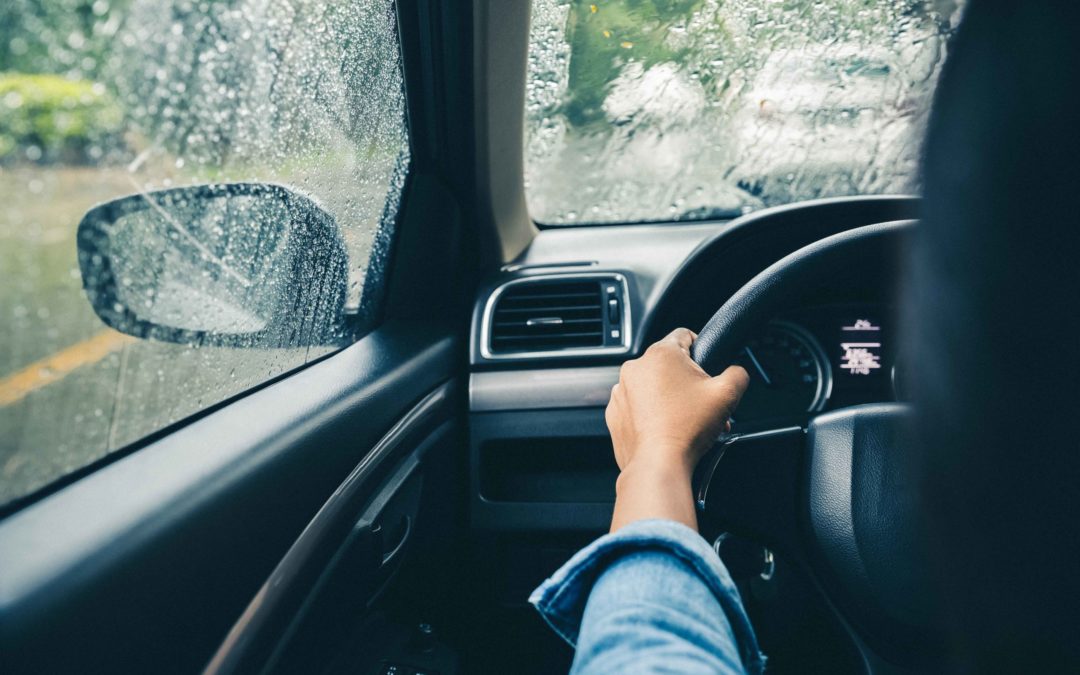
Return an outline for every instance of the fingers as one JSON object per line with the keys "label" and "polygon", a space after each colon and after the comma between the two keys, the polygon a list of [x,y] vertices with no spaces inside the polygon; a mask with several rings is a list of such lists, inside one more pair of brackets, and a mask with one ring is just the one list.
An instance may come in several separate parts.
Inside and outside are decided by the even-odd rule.
{"label": "fingers", "polygon": [[719,375],[711,379],[711,385],[719,400],[718,403],[724,406],[729,415],[734,411],[749,385],[750,379],[746,370],[739,365],[729,367]]}
{"label": "fingers", "polygon": [[614,432],[617,420],[618,408],[616,397],[619,384],[615,384],[612,388],[609,398],[609,401],[605,409],[605,422],[609,432]]}
{"label": "fingers", "polygon": [[682,350],[689,355],[690,348],[697,336],[695,333],[686,328],[677,328],[665,337],[661,342],[669,342],[675,344]]}
{"label": "fingers", "polygon": [[719,375],[714,378],[714,381],[721,380],[729,382],[737,387],[740,393],[744,392],[749,385],[750,379],[748,372],[742,366],[736,365],[731,365]]}

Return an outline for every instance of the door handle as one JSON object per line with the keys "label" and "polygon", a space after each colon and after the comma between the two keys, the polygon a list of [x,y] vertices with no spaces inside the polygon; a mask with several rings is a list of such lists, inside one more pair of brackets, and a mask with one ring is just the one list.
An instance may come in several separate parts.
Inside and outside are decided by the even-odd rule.
{"label": "door handle", "polygon": [[[392,547],[387,547],[384,542],[380,565],[380,569],[390,564],[403,550],[408,541],[411,534],[413,519],[411,515],[404,515],[401,520],[401,525],[396,529],[400,529],[401,533]],[[385,533],[385,528],[382,529]]]}

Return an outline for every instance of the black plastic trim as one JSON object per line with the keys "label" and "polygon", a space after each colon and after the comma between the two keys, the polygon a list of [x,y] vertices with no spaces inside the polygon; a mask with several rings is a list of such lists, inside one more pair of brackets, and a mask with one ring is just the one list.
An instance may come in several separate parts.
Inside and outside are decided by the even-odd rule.
{"label": "black plastic trim", "polygon": [[482,496],[480,491],[481,447],[486,441],[499,440],[550,438],[606,438],[608,434],[602,408],[487,413],[470,414],[470,465],[471,523],[474,528],[492,531],[547,531],[596,533],[609,529],[614,503],[528,502],[491,501]]}
{"label": "black plastic trim", "polygon": [[353,524],[358,506],[370,494],[373,479],[385,465],[391,464],[425,437],[439,423],[449,419],[450,401],[455,389],[448,382],[434,390],[407,412],[364,457],[315,515],[260,589],[225,639],[204,672],[220,674],[257,671],[276,648],[286,627],[294,618],[300,605],[328,564],[328,559]]}
{"label": "black plastic trim", "polygon": [[0,522],[0,647],[6,672],[171,672],[189,672],[204,666],[226,631],[328,495],[389,428],[420,398],[454,376],[455,342],[446,328],[430,324],[393,321],[337,354],[242,399],[86,477]]}

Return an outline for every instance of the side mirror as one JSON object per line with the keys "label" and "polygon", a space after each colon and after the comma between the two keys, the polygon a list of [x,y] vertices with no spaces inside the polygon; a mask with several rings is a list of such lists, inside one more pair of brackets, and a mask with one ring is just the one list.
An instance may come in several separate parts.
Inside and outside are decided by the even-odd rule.
{"label": "side mirror", "polygon": [[349,257],[334,219],[314,202],[275,184],[231,183],[178,188],[133,195],[96,206],[83,217],[77,233],[78,257],[85,291],[96,313],[108,325],[128,335],[177,343],[249,347],[292,347],[340,344],[346,336],[345,306]]}

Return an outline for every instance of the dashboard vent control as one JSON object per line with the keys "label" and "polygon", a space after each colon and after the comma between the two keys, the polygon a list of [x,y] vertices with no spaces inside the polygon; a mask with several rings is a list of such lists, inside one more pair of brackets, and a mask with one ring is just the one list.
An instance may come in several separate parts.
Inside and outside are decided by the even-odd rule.
{"label": "dashboard vent control", "polygon": [[621,349],[626,344],[623,323],[625,286],[621,276],[607,276],[531,279],[512,282],[498,289],[488,310],[487,348],[491,356],[574,350],[596,350]]}

